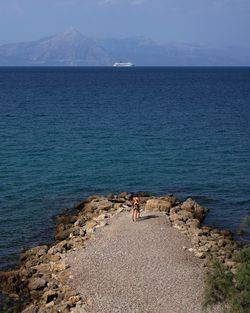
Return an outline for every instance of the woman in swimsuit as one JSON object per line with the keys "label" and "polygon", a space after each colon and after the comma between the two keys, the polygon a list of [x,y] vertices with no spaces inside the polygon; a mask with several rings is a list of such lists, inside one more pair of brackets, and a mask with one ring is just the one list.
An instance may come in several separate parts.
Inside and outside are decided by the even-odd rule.
{"label": "woman in swimsuit", "polygon": [[140,216],[140,200],[138,196],[134,195],[132,199],[132,221],[135,222],[136,222],[137,218],[141,217]]}

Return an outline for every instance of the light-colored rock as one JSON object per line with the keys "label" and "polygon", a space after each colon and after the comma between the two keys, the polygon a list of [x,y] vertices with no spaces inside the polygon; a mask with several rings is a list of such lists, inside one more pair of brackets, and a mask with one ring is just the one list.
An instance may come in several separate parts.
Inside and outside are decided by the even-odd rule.
{"label": "light-colored rock", "polygon": [[87,231],[85,232],[89,232],[89,230],[93,229],[97,224],[97,222],[93,220],[91,220],[87,222],[86,223],[84,227],[84,229]]}
{"label": "light-colored rock", "polygon": [[108,218],[109,216],[107,212],[103,213],[92,219],[98,222],[102,221],[103,220]]}
{"label": "light-colored rock", "polygon": [[207,255],[203,252],[195,252],[195,256],[201,259],[204,259],[206,256]]}
{"label": "light-colored rock", "polygon": [[108,222],[104,220],[105,221],[101,221],[96,227],[96,228],[100,228],[105,226],[108,225]]}
{"label": "light-colored rock", "polygon": [[52,272],[60,272],[65,270],[66,268],[66,266],[64,262],[51,262],[50,264],[50,268]]}
{"label": "light-colored rock", "polygon": [[44,279],[37,277],[33,278],[31,278],[31,281],[30,279],[28,286],[29,290],[38,290],[43,289],[46,285],[46,281]]}
{"label": "light-colored rock", "polygon": [[34,269],[38,271],[36,272],[42,273],[51,271],[50,270],[50,265],[47,263],[43,263],[32,267],[32,269]]}
{"label": "light-colored rock", "polygon": [[145,211],[148,212],[153,212],[162,211],[169,212],[170,208],[171,208],[172,204],[170,201],[162,199],[148,199],[145,205]]}
{"label": "light-colored rock", "polygon": [[226,259],[225,264],[226,266],[231,269],[236,267],[236,265],[237,263],[233,261],[227,260]]}
{"label": "light-colored rock", "polygon": [[115,203],[114,205],[114,209],[115,211],[119,209],[122,205],[121,203]]}
{"label": "light-colored rock", "polygon": [[48,309],[54,307],[55,303],[56,302],[52,301],[48,303],[44,306]]}
{"label": "light-colored rock", "polygon": [[122,207],[120,207],[116,210],[115,215],[117,215],[124,211],[124,208]]}
{"label": "light-colored rock", "polygon": [[58,253],[54,253],[56,254],[47,254],[46,258],[50,261],[52,262],[56,262],[60,260],[61,259],[61,255]]}
{"label": "light-colored rock", "polygon": [[207,246],[205,245],[201,246],[198,248],[199,253],[200,252],[207,252],[211,249]]}
{"label": "light-colored rock", "polygon": [[81,300],[81,297],[79,295],[76,295],[69,297],[67,301],[67,303],[71,304],[69,305],[74,305]]}

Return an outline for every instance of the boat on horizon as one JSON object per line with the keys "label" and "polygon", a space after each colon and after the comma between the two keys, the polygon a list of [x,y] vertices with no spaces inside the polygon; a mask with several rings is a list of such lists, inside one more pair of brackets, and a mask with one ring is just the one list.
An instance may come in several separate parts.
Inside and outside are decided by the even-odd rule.
{"label": "boat on horizon", "polygon": [[113,65],[113,67],[132,67],[135,65],[133,63],[129,62],[115,62]]}

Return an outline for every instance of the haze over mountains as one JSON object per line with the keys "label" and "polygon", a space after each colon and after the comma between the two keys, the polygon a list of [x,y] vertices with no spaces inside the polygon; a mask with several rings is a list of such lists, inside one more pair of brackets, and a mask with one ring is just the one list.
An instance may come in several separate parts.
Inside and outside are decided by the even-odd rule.
{"label": "haze over mountains", "polygon": [[134,37],[119,39],[110,38],[102,39],[93,39],[85,36],[74,29],[35,41],[0,45],[0,66],[111,66],[114,62],[121,61],[129,61],[139,66],[241,66],[250,65],[250,59],[248,51],[243,51],[236,48],[215,49],[198,45],[186,44],[160,44],[152,40],[139,37]]}

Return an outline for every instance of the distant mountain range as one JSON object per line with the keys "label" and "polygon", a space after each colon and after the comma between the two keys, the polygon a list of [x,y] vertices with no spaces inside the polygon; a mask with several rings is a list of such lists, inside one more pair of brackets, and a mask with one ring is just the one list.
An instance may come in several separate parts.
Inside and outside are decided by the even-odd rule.
{"label": "distant mountain range", "polygon": [[186,44],[160,44],[154,41],[140,37],[135,37],[120,39],[107,38],[105,39],[92,39],[83,35],[75,29],[61,33],[35,41],[0,45],[0,66],[111,66],[114,62],[121,61],[129,61],[139,66],[237,66],[250,65],[250,56],[249,51],[238,50],[237,48],[217,49],[210,48],[198,45]]}

